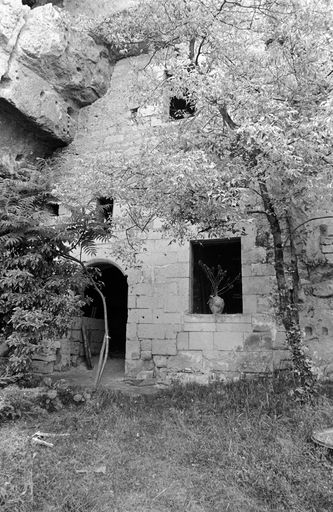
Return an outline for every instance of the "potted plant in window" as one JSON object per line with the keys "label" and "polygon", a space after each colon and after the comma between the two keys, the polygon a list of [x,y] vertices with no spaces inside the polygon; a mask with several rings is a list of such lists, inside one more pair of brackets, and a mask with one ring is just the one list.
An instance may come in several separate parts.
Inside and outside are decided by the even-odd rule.
{"label": "potted plant in window", "polygon": [[235,281],[239,279],[240,273],[232,279],[227,277],[228,271],[223,269],[222,269],[221,265],[217,265],[217,267],[210,267],[206,264],[199,260],[199,264],[202,270],[203,270],[211,285],[211,293],[208,300],[208,304],[212,314],[220,314],[224,311],[225,301],[221,296],[227,291],[233,288]]}

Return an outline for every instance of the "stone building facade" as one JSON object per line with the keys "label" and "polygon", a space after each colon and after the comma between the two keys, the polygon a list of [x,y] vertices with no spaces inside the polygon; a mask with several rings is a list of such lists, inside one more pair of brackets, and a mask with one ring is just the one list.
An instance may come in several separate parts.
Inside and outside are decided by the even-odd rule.
{"label": "stone building facade", "polygon": [[[270,250],[262,240],[261,226],[248,224],[244,236],[213,241],[196,240],[180,245],[163,238],[157,227],[148,234],[144,249],[139,257],[140,265],[125,267],[113,254],[111,244],[100,245],[96,256],[85,263],[100,267],[110,279],[109,285],[111,344],[125,359],[125,374],[134,378],[207,382],[212,379],[238,378],[243,375],[271,373],[288,365],[288,357],[283,330],[277,324],[272,313],[275,283],[274,270]],[[91,14],[91,3],[67,0],[55,3],[61,7],[54,9],[49,2],[41,7],[22,7],[19,0],[12,0],[6,4],[9,19],[21,20],[26,29],[12,23],[12,33],[8,32],[9,23],[1,29],[6,34],[1,40],[5,49],[2,55],[5,79],[0,86],[0,124],[9,122],[10,128],[2,145],[2,158],[21,158],[29,153],[30,158],[51,154],[54,149],[66,145],[83,159],[86,154],[100,155],[109,151],[127,154],[137,150],[147,133],[152,137],[157,136],[159,127],[165,120],[165,113],[152,108],[140,109],[134,123],[129,87],[134,65],[147,57],[141,56],[108,63],[102,48],[78,34],[72,39],[66,35],[66,44],[76,49],[69,60],[56,63],[63,71],[52,72],[55,61],[52,57],[59,47],[59,33],[61,10]],[[308,259],[316,263],[307,267],[303,287],[303,324],[310,352],[326,377],[333,375],[333,316],[333,225],[320,220],[315,223],[307,248]],[[236,305],[222,314],[213,315],[196,303],[196,247],[214,259],[219,250],[236,261],[241,275]],[[51,372],[77,364],[84,355],[82,326],[85,330],[94,355],[99,352],[103,334],[103,322],[98,311],[89,308],[82,318],[73,320],[73,328],[66,339],[47,342],[35,363],[36,371]],[[34,24],[42,19],[46,29],[55,34],[53,48],[45,48],[41,42],[36,50],[36,59],[26,57],[24,37],[21,41],[19,35],[27,29],[26,40],[34,37]],[[109,14],[109,2],[94,2],[95,13]],[[113,2],[113,10],[127,7],[131,2]],[[45,63],[43,75],[36,64],[37,59]],[[88,59],[84,57],[86,46],[94,55]],[[65,73],[66,82],[59,78]]]}
{"label": "stone building facade", "polygon": [[[270,297],[274,287],[274,267],[268,262],[266,248],[256,245],[256,226],[247,226],[247,234],[239,239],[239,258],[241,262],[242,300],[241,313],[216,315],[193,313],[193,249],[191,243],[180,245],[163,238],[158,228],[148,234],[140,259],[141,267],[121,269],[127,275],[128,289],[128,315],[126,331],[126,375],[138,378],[157,378],[163,380],[173,378],[185,380],[193,379],[206,382],[211,378],[233,378],[244,374],[272,372],[273,368],[283,367],[289,355],[283,342],[283,333],[278,330],[270,311]],[[112,151],[130,154],[138,149],[148,131],[153,138],[163,121],[163,110],[158,117],[155,109],[151,108],[140,109],[135,123],[132,118],[129,88],[134,65],[147,57],[133,57],[118,62],[114,68],[109,90],[100,100],[80,111],[78,118],[78,129],[70,150],[84,158],[85,152],[99,155]],[[90,264],[101,263],[122,266],[112,253],[112,245],[103,244]],[[80,339],[80,332],[73,331],[71,341],[72,345]],[[96,328],[91,327],[89,337],[96,335]]]}
{"label": "stone building facade", "polygon": [[[241,312],[218,315],[195,313],[193,306],[193,246],[198,240],[181,245],[164,238],[158,229],[152,230],[148,235],[140,258],[141,268],[121,268],[128,281],[128,315],[126,331],[126,375],[130,377],[191,380],[205,382],[213,378],[236,378],[242,375],[262,374],[285,368],[288,363],[289,354],[286,348],[283,330],[277,324],[272,313],[272,305],[274,300],[275,276],[271,251],[263,239],[262,227],[252,223],[246,227],[246,234],[239,239],[240,247],[242,302]],[[114,69],[109,89],[105,96],[79,113],[77,133],[70,148],[81,157],[88,151],[100,155],[109,151],[131,154],[139,147],[147,133],[154,137],[165,118],[166,111],[150,108],[140,109],[135,123],[132,118],[129,86],[134,65],[145,57],[134,57],[118,62]],[[332,318],[330,307],[330,298],[320,300],[311,288],[313,283],[311,279],[303,284],[306,291],[310,291],[306,298],[308,305],[304,310],[304,325],[313,355],[326,374],[330,374]],[[310,244],[315,245],[325,261],[324,268],[328,268],[333,255],[332,238],[332,225],[325,228],[315,228]],[[121,266],[121,262],[114,258],[111,243],[99,247],[98,253],[92,262]],[[327,281],[319,271],[317,289],[331,288],[330,275]],[[221,240],[215,242],[222,245],[226,241]],[[203,246],[209,242],[202,240]],[[91,332],[96,334],[96,326]],[[307,317],[310,310],[312,318]]]}

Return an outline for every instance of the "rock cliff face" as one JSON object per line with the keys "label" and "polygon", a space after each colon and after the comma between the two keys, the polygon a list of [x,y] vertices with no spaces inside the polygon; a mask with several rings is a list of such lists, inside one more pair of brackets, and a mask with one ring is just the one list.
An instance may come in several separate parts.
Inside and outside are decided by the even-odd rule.
{"label": "rock cliff face", "polygon": [[105,94],[107,90],[113,67],[103,46],[96,44],[86,31],[75,27],[72,19],[65,12],[49,3],[33,9],[17,0],[0,0],[0,126],[8,126],[7,130],[1,130],[0,139],[0,158],[17,158],[18,154],[41,156],[50,152],[56,147],[66,145],[73,139],[76,123],[76,112],[83,106],[89,105]]}

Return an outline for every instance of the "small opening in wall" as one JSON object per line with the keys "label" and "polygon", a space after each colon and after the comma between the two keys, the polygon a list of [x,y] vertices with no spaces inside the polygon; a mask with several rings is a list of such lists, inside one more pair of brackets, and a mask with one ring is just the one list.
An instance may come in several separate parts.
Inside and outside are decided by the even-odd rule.
{"label": "small opening in wall", "polygon": [[46,206],[47,211],[52,215],[55,216],[59,216],[59,204],[55,202],[48,202]]}
{"label": "small opening in wall", "polygon": [[56,355],[55,353],[56,359],[56,360],[55,364],[57,365],[61,363],[61,349],[59,348],[56,349]]}
{"label": "small opening in wall", "polygon": [[46,212],[53,216],[59,216],[59,203],[57,202],[57,198],[53,196],[50,194],[45,197],[43,206]]}
{"label": "small opening in wall", "polygon": [[194,116],[195,112],[195,105],[191,102],[185,98],[180,98],[175,96],[170,99],[169,114],[171,118],[177,120],[182,119],[186,117],[190,117]]}
{"label": "small opening in wall", "polygon": [[305,335],[308,336],[312,336],[313,332],[313,330],[311,326],[306,326],[305,329]]}
{"label": "small opening in wall", "polygon": [[134,108],[130,108],[130,116],[131,120],[137,122],[138,113],[139,107],[132,107]]}
{"label": "small opening in wall", "polygon": [[97,200],[97,204],[96,204],[98,216],[99,216],[100,220],[109,221],[112,219],[113,214],[114,202],[113,198],[107,197],[99,197]]}
{"label": "small opening in wall", "polygon": [[[202,263],[216,274],[219,265],[225,272],[225,276],[219,287],[219,295],[225,302],[223,313],[230,314],[243,313],[241,268],[241,242],[240,238],[233,238],[233,239],[206,241],[191,241],[192,263],[192,276],[191,285],[192,313],[203,314],[212,314],[208,303],[212,293],[212,289],[210,281],[202,267]],[[228,282],[232,285],[227,287]]]}

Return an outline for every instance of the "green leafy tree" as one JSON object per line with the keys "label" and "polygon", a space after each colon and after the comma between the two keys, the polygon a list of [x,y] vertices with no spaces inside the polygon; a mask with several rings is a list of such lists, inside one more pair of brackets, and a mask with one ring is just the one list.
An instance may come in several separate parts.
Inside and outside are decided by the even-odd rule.
{"label": "green leafy tree", "polygon": [[108,239],[109,233],[108,225],[99,221],[98,212],[88,212],[73,208],[65,217],[58,220],[49,213],[50,203],[52,199],[50,177],[44,164],[40,166],[31,165],[19,166],[11,169],[5,166],[0,167],[0,336],[10,351],[10,371],[14,373],[23,372],[29,368],[32,354],[39,349],[43,340],[64,335],[74,316],[80,314],[80,309],[85,302],[83,291],[87,286],[92,284],[100,291],[96,284],[98,277],[87,270],[81,260],[82,251],[93,253],[96,241]]}
{"label": "green leafy tree", "polygon": [[[313,387],[314,379],[311,363],[303,350],[299,313],[299,273],[297,244],[298,224],[306,224],[313,217],[330,214],[332,205],[332,47],[332,7],[329,1],[295,0],[291,2],[282,0],[152,0],[140,2],[139,6],[110,19],[98,21],[91,30],[95,37],[126,52],[145,41],[150,52],[145,68],[140,70],[136,84],[138,107],[161,101],[161,96],[181,99],[192,107],[180,113],[181,121],[171,123],[161,131],[158,145],[127,162],[127,169],[138,170],[136,183],[146,201],[165,222],[166,226],[178,239],[200,231],[216,237],[239,230],[240,221],[254,219],[266,225],[272,245],[277,287],[277,313],[285,329],[295,371],[304,387]],[[157,73],[156,69],[164,70],[164,77]]]}

